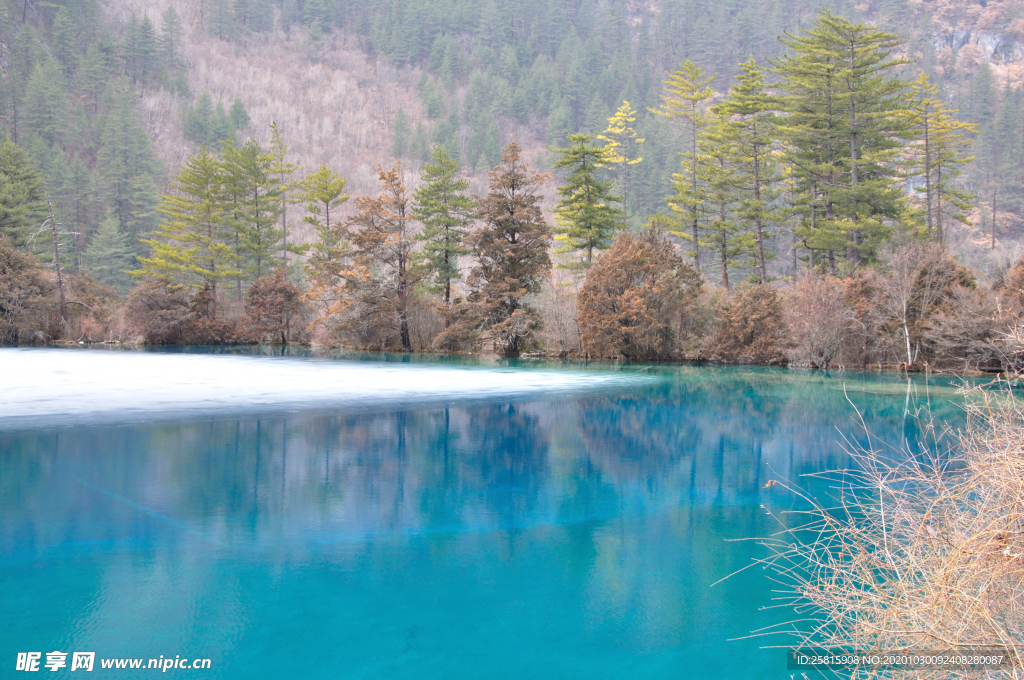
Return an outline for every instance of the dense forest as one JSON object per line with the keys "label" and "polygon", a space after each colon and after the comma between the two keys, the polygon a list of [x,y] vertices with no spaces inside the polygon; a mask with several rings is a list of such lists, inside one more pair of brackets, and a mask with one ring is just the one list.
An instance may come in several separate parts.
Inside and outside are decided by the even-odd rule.
{"label": "dense forest", "polygon": [[[672,359],[782,363],[817,367],[885,365],[1017,370],[1024,267],[990,263],[983,280],[954,256],[955,234],[1015,241],[1024,163],[1019,90],[985,63],[965,67],[919,30],[908,39],[855,18],[865,9],[732,3],[662,2],[655,11],[628,3],[512,2],[362,4],[324,0],[270,2],[213,0],[185,19],[169,4],[156,21],[131,13],[116,32],[97,1],[4,4],[0,115],[8,140],[0,145],[0,336],[6,342],[70,340],[216,344],[305,342],[396,351],[547,353],[633,360]],[[297,32],[311,51],[342,34],[396,68],[414,69],[421,118],[398,108],[389,124],[391,159],[378,158],[377,188],[349,199],[344,167],[301,167],[277,123],[256,131],[243,100],[189,89],[188,31],[240,45],[275,31]],[[139,112],[146,92],[167,92],[183,103],[179,122],[190,153],[181,168],[162,168]],[[900,0],[871,8],[890,25],[917,26],[922,18]],[[529,156],[517,140],[544,139],[545,153]],[[486,192],[471,193],[471,179],[486,170]]]}

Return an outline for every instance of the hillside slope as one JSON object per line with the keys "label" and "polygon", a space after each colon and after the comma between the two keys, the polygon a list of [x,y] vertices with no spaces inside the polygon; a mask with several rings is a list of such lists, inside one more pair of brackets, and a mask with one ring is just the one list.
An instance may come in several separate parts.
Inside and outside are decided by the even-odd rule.
{"label": "hillside slope", "polygon": [[[692,58],[718,77],[715,87],[725,90],[738,61],[752,53],[759,58],[779,54],[778,33],[808,25],[819,7],[815,2],[767,3],[744,0],[561,1],[519,0],[449,3],[418,0],[389,4],[352,0],[291,0],[251,3],[250,12],[264,14],[261,28],[221,0],[200,4],[178,0],[104,0],[105,11],[115,27],[124,27],[132,12],[156,22],[168,4],[173,4],[186,23],[185,55],[192,98],[206,91],[226,105],[238,96],[251,114],[248,133],[266,142],[271,121],[277,120],[296,160],[309,170],[325,163],[348,177],[350,194],[375,190],[374,167],[399,153],[413,172],[431,143],[445,144],[462,163],[478,192],[499,147],[515,139],[542,170],[548,161],[545,146],[560,144],[566,132],[597,130],[624,98],[639,111],[636,127],[649,140],[632,186],[627,187],[627,207],[637,220],[663,209],[671,174],[677,167],[672,131],[644,109],[659,104],[662,74],[683,59]],[[1018,0],[979,3],[956,0],[880,0],[854,4],[838,0],[826,4],[838,12],[902,33],[908,40],[906,51],[919,60],[915,66],[939,78],[946,96],[968,120],[994,116],[1004,88],[1018,88],[1024,79],[1024,4]],[[183,136],[182,114],[189,101],[163,90],[149,90],[143,96],[144,121],[167,168],[174,170],[194,147]],[[976,227],[954,236],[954,245],[980,253],[989,228],[986,207],[976,210]],[[981,149],[971,184],[982,203],[998,153]],[[1005,205],[999,220],[1001,242],[1019,230],[1022,205]],[[978,94],[975,74],[991,79],[992,94]]]}

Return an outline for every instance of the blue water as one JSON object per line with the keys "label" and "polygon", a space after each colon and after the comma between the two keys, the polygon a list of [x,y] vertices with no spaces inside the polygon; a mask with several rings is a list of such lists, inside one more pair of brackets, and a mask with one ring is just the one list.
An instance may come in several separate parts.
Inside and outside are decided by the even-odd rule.
{"label": "blue water", "polygon": [[[875,434],[893,443],[918,436],[906,406],[930,401],[936,417],[956,425],[961,418],[954,389],[878,376],[709,367],[461,367],[437,363],[431,375],[384,363],[223,356],[230,367],[307,375],[311,366],[333,371],[360,368],[371,372],[337,390],[360,398],[301,401],[240,393],[209,402],[208,411],[170,417],[160,410],[161,387],[137,397],[132,422],[114,422],[120,378],[111,379],[110,395],[82,397],[99,406],[83,415],[71,392],[45,397],[60,382],[51,374],[17,384],[37,416],[0,428],[0,677],[13,676],[18,652],[97,652],[95,677],[153,677],[157,670],[101,670],[99,658],[209,657],[209,670],[168,669],[168,674],[208,678],[674,678],[788,678],[782,650],[762,648],[773,640],[744,637],[791,614],[770,609],[772,584],[758,568],[711,586],[764,553],[751,539],[776,530],[765,510],[783,511],[796,501],[767,482],[846,465],[840,433],[857,434],[853,401]],[[9,374],[20,363],[55,354],[0,355]],[[435,388],[401,400],[402,384],[421,384],[424,374]],[[457,401],[444,396],[448,375],[463,381]],[[193,375],[197,401],[213,382]],[[86,366],[100,353],[65,351]],[[491,386],[473,400],[472,379]],[[538,376],[557,384],[555,391],[537,387]]]}

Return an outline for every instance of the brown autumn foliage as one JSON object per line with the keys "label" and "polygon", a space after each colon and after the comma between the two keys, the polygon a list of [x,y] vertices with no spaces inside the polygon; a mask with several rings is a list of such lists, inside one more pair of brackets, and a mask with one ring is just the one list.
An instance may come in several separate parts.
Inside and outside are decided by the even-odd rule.
{"label": "brown autumn foliage", "polygon": [[186,287],[169,283],[161,279],[148,279],[130,292],[128,296],[127,306],[129,323],[142,341],[147,344],[178,344],[184,337],[184,330],[190,319],[190,302]]}
{"label": "brown autumn foliage", "polygon": [[683,318],[694,306],[701,292],[702,282],[698,273],[677,254],[672,246],[655,229],[636,235],[625,231],[620,232],[610,250],[600,256],[588,273],[577,302],[581,344],[584,354],[594,357],[633,360],[664,360],[678,355],[677,341]]}
{"label": "brown autumn foliage", "polygon": [[38,262],[33,256],[18,251],[6,237],[0,237],[0,344],[12,344],[20,342],[45,342],[56,336],[60,328],[55,328],[53,288]]}
{"label": "brown autumn foliage", "polygon": [[842,352],[844,340],[852,334],[856,320],[856,312],[848,300],[843,282],[833,277],[821,275],[813,275],[801,279],[784,301],[785,310],[784,314],[789,342],[787,354],[790,365],[818,369],[826,369],[842,366]]}
{"label": "brown autumn foliage", "polygon": [[300,287],[286,280],[284,269],[278,269],[271,275],[261,277],[250,286],[245,302],[244,332],[249,340],[258,344],[276,344],[287,345],[293,343],[292,330],[302,330],[302,292]]}
{"label": "brown autumn foliage", "polygon": [[124,315],[124,299],[112,288],[99,283],[85,273],[66,276],[65,280],[68,298],[68,328],[67,337],[72,340],[87,342],[114,342],[123,340],[126,330]]}
{"label": "brown autumn foliage", "polygon": [[504,356],[517,356],[532,344],[541,325],[540,315],[529,299],[541,292],[544,280],[551,266],[548,250],[551,234],[540,208],[540,189],[546,178],[530,169],[522,158],[520,147],[514,142],[504,149],[502,162],[489,173],[489,192],[480,202],[479,211],[484,224],[465,239],[477,262],[467,281],[470,291],[466,303],[452,305],[450,327],[439,335],[436,342],[441,346],[473,347],[482,339],[489,340],[495,352]]}
{"label": "brown autumn foliage", "polygon": [[412,265],[412,252],[415,243],[410,194],[406,185],[401,160],[389,168],[377,167],[380,192],[377,197],[362,196],[355,199],[357,213],[347,221],[352,247],[350,258],[356,274],[347,279],[345,286],[351,305],[346,316],[347,329],[364,346],[387,350],[413,351],[408,316],[418,274]]}
{"label": "brown autumn foliage", "polygon": [[782,351],[785,327],[782,314],[782,301],[777,292],[767,284],[738,287],[734,295],[722,298],[718,306],[716,328],[705,349],[707,358],[723,362],[776,365],[785,363],[785,356]]}
{"label": "brown autumn foliage", "polygon": [[147,280],[129,293],[126,308],[127,320],[137,339],[145,344],[158,345],[188,344],[199,345],[213,345],[236,344],[240,340],[237,325],[232,321],[216,317],[213,294],[207,289],[198,290],[191,298],[186,287],[154,278]]}

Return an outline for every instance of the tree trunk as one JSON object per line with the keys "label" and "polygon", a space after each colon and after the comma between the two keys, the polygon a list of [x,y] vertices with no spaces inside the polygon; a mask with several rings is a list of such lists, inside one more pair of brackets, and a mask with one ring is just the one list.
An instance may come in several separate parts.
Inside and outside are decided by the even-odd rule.
{"label": "tree trunk", "polygon": [[67,327],[67,302],[59,255],[59,245],[55,219],[50,200],[48,199],[49,220],[51,225],[51,231],[53,244],[55,269],[57,277],[59,292],[59,312],[62,326]]}
{"label": "tree trunk", "polygon": [[408,295],[406,265],[405,256],[399,258],[399,285],[398,298],[400,329],[400,338],[403,352],[412,352],[408,321],[407,299]]}

